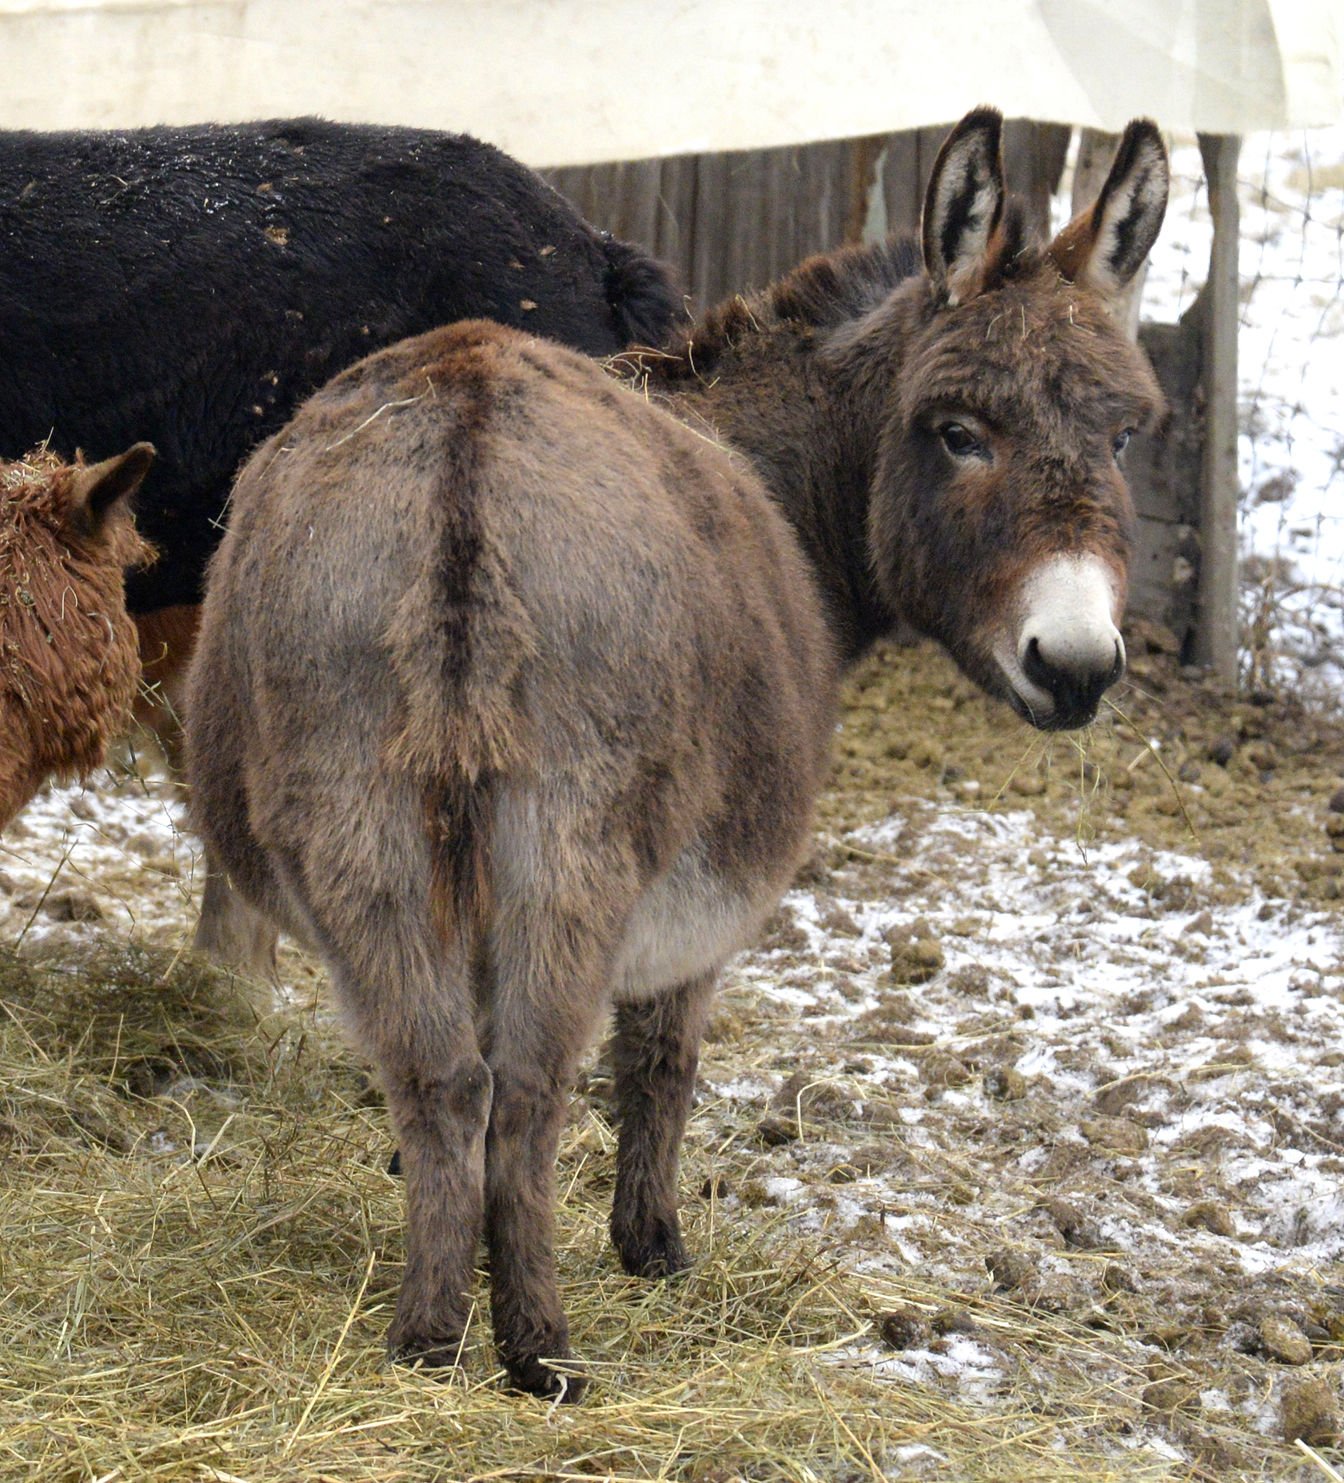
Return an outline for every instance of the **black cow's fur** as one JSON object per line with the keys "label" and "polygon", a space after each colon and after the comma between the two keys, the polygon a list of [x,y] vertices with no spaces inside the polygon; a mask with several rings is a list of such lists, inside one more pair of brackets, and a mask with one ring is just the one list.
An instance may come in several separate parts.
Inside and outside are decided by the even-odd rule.
{"label": "black cow's fur", "polygon": [[116,132],[0,134],[0,448],[13,453],[50,438],[55,451],[102,457],[142,438],[154,442],[159,456],[137,502],[140,529],[162,552],[157,564],[128,578],[128,604],[134,613],[197,601],[233,473],[252,446],[287,422],[299,402],[336,372],[374,349],[460,317],[489,317],[598,355],[663,339],[679,308],[664,270],[637,249],[596,230],[535,174],[497,149],[464,136],[403,128],[352,126],[302,120]]}

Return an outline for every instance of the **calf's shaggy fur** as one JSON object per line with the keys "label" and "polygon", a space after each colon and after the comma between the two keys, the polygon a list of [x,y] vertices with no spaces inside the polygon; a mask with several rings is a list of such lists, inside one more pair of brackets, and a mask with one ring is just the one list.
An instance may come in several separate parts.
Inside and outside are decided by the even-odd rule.
{"label": "calf's shaggy fur", "polygon": [[152,551],[137,533],[126,505],[153,462],[153,448],[139,443],[121,455],[92,466],[68,465],[44,448],[0,467],[0,828],[23,807],[50,773],[65,779],[89,772],[103,761],[108,741],[122,734],[129,721],[140,673],[136,630],[125,609],[123,571],[149,559]]}
{"label": "calf's shaggy fur", "polygon": [[1067,263],[1024,242],[1003,202],[999,115],[981,109],[948,138],[929,186],[922,261],[898,244],[812,260],[760,298],[715,312],[660,355],[631,357],[627,386],[569,352],[483,322],[459,323],[388,349],[336,378],[252,458],[236,485],[230,530],[214,562],[188,707],[194,807],[208,845],[250,900],[319,946],[355,1031],[380,1068],[407,1178],[407,1266],[389,1339],[397,1355],[451,1364],[463,1338],[478,1233],[488,1241],[495,1340],[515,1384],[553,1394],[569,1345],[551,1254],[552,1163],[576,1059],[613,1006],[620,1133],[611,1235],[628,1271],[662,1276],[686,1265],[676,1208],[676,1169],[707,1005],[720,965],[758,929],[796,868],[822,781],[842,668],[905,616],[942,641],[970,674],[1042,727],[1083,725],[1124,664],[1118,630],[1132,513],[1118,461],[1129,433],[1158,413],[1153,373],[1109,317],[1106,300],[1148,251],[1165,206],[1166,158],[1152,124],[1133,124],[1097,207],[1069,238]]}

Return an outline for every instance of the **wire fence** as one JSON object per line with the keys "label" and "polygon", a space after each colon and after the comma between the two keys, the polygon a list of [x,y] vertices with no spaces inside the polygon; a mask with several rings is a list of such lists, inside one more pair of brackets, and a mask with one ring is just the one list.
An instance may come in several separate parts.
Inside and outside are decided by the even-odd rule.
{"label": "wire fence", "polygon": [[[1239,438],[1242,680],[1250,688],[1291,688],[1336,710],[1344,700],[1344,127],[1304,132],[1259,133],[1244,140],[1238,174],[1240,208]],[[1172,153],[1173,189],[1166,227],[1154,254],[1145,296],[1145,316],[1172,321],[1189,309],[1206,276],[1211,235],[1207,190],[1198,149],[1193,142],[1177,141]]]}

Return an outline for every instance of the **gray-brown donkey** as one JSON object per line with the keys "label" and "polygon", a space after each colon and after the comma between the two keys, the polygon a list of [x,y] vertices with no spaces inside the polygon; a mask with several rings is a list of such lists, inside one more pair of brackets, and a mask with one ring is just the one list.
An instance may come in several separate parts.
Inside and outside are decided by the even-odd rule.
{"label": "gray-brown donkey", "polygon": [[1045,249],[1026,244],[1002,189],[999,115],[982,108],[951,132],[928,185],[921,255],[899,243],[814,258],[760,297],[722,307],[664,352],[628,358],[615,376],[565,350],[483,322],[460,323],[390,347],[334,379],[252,458],[237,481],[228,534],[213,564],[188,709],[195,814],[208,845],[250,899],[322,950],[350,1023],[380,1070],[406,1174],[408,1250],[390,1342],[396,1356],[451,1364],[463,1340],[478,1235],[488,1240],[495,1339],[513,1382],[538,1394],[581,1388],[547,1364],[570,1354],[552,1256],[553,1161],[575,1062],[613,1005],[620,1133],[612,1237],[627,1270],[654,1277],[684,1268],[675,1179],[706,1008],[719,969],[770,913],[804,850],[845,666],[903,617],[942,642],[971,676],[1042,728],[1083,725],[1124,665],[1119,632],[1133,513],[1118,462],[1129,435],[1160,412],[1158,385],[1106,309],[1153,243],[1166,203],[1167,160],[1153,124],[1131,123],[1098,204]]}

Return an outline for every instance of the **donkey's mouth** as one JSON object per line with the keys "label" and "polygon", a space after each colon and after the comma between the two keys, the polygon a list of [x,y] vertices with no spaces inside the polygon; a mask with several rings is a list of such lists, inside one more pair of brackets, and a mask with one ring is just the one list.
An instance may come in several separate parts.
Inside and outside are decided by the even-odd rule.
{"label": "donkey's mouth", "polygon": [[1114,616],[1120,605],[1115,577],[1097,557],[1061,555],[1048,559],[1021,585],[1016,620],[1000,629],[990,649],[1013,706],[1032,726],[1048,731],[1076,729],[1093,722],[1105,691],[1123,675],[1126,650]]}
{"label": "donkey's mouth", "polygon": [[1062,709],[1047,697],[1043,703],[1034,704],[1026,699],[1020,692],[1010,686],[1006,693],[1008,701],[1017,714],[1038,730],[1049,732],[1081,729],[1096,720],[1098,703]]}
{"label": "donkey's mouth", "polygon": [[1036,729],[1049,732],[1080,729],[1095,721],[1104,692],[1123,674],[1125,665],[1123,647],[1117,642],[1113,663],[1107,669],[1065,678],[1052,674],[1048,677],[1049,689],[1033,673],[1033,656],[1029,653],[1024,664],[1017,662],[1015,654],[999,652],[994,656],[1002,683],[1002,695],[1019,715]]}

